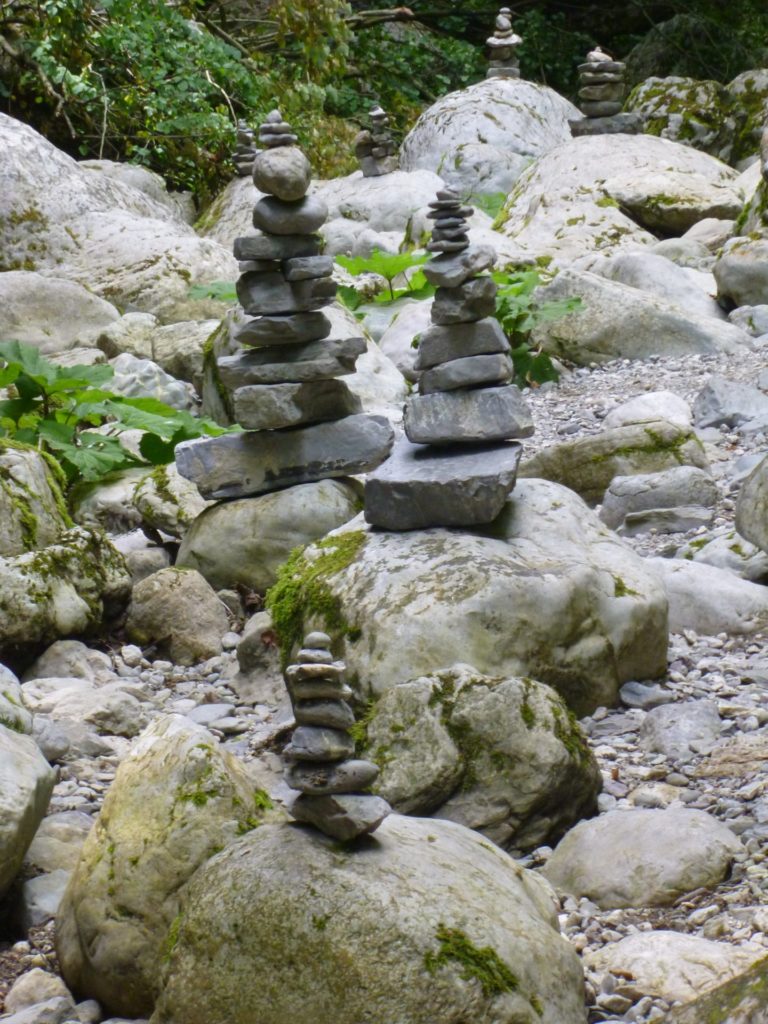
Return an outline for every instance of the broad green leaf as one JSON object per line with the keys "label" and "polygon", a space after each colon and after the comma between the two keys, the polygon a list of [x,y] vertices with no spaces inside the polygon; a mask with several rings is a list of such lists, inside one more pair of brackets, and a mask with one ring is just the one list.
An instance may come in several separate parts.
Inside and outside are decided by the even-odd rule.
{"label": "broad green leaf", "polygon": [[77,444],[59,448],[60,460],[74,469],[84,480],[93,481],[100,479],[108,473],[120,468],[125,468],[137,464],[137,460],[124,449],[116,438],[89,432],[81,432],[77,438]]}
{"label": "broad green leaf", "polygon": [[227,281],[216,281],[205,284],[197,284],[190,287],[187,294],[190,299],[212,299],[224,302],[229,302],[236,303],[237,299],[235,283]]}
{"label": "broad green leaf", "polygon": [[45,419],[38,424],[38,434],[50,447],[54,448],[67,447],[72,445],[75,434],[75,427],[55,420]]}
{"label": "broad green leaf", "polygon": [[175,447],[178,442],[171,440],[165,440],[157,435],[150,433],[145,433],[141,439],[139,446],[140,453],[149,462],[155,465],[163,465],[174,461]]}
{"label": "broad green leaf", "polygon": [[410,268],[424,263],[428,258],[428,254],[423,252],[412,252],[391,254],[375,248],[369,257],[347,257],[339,254],[335,258],[336,262],[354,276],[366,273],[375,273],[384,277],[389,281]]}

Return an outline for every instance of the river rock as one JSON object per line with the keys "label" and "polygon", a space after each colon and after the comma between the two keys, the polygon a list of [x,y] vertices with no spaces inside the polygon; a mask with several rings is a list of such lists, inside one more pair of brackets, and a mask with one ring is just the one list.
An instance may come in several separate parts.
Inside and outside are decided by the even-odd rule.
{"label": "river rock", "polygon": [[[667,1024],[698,1024],[709,1017],[713,1020],[727,1021],[731,1024],[760,1024],[768,1009],[768,993],[766,989],[766,972],[768,968],[768,958],[762,958],[746,969],[740,969],[732,978],[701,994],[697,993],[689,1002],[672,1010],[667,1018]],[[700,956],[696,959],[701,962]]]}
{"label": "river rock", "polygon": [[648,561],[663,581],[669,600],[670,629],[675,633],[688,629],[707,635],[716,635],[722,632],[738,635],[745,635],[765,629],[768,624],[768,590],[764,586],[741,579],[728,570],[681,558],[653,558]]}
{"label": "river rock", "polygon": [[529,408],[517,387],[507,386],[437,393],[413,396],[405,408],[405,428],[408,438],[415,444],[448,445],[463,440],[479,444],[531,436],[534,428]]}
{"label": "river rock", "polygon": [[692,700],[651,709],[642,721],[639,736],[640,744],[644,750],[661,753],[673,761],[686,762],[702,754],[709,753],[719,738],[722,726],[716,702],[707,700]]}
{"label": "river rock", "polygon": [[25,854],[44,815],[54,786],[55,776],[32,737],[17,732],[0,723],[0,896],[5,894],[20,868]]}
{"label": "river rock", "polygon": [[621,526],[630,515],[651,510],[670,510],[690,506],[698,506],[711,511],[718,498],[717,486],[709,473],[694,466],[679,466],[656,473],[614,477],[603,498],[600,519],[613,529]]}
{"label": "river rock", "polygon": [[268,234],[281,236],[288,235],[308,235],[314,233],[327,220],[328,210],[326,203],[316,195],[305,197],[290,203],[269,195],[258,200],[253,209],[253,226]]}
{"label": "river rock", "polygon": [[38,550],[57,541],[63,531],[72,525],[62,494],[62,480],[55,475],[50,465],[36,448],[0,438],[0,556],[15,556],[29,551]]}
{"label": "river rock", "polygon": [[276,196],[280,200],[292,202],[300,200],[307,192],[311,178],[311,167],[308,159],[298,146],[281,146],[263,150],[257,154],[253,164],[253,180],[256,187],[261,192]]}
{"label": "river rock", "polygon": [[737,306],[765,304],[768,293],[768,237],[748,237],[736,238],[726,242],[713,269],[718,287],[718,296],[722,299],[731,302]]}
{"label": "river rock", "polygon": [[22,688],[16,676],[5,665],[0,665],[0,723],[8,729],[20,734],[30,734],[32,730],[32,715],[25,705]]}
{"label": "river rock", "polygon": [[331,420],[336,420],[362,412],[361,404],[344,381],[336,379],[321,380],[295,384],[254,385],[236,389],[232,396],[234,416],[237,423],[248,430],[267,430],[280,429]]}
{"label": "river rock", "polygon": [[768,552],[768,459],[763,458],[757,465],[742,485],[737,501],[736,510],[736,526],[739,533],[765,552]]}

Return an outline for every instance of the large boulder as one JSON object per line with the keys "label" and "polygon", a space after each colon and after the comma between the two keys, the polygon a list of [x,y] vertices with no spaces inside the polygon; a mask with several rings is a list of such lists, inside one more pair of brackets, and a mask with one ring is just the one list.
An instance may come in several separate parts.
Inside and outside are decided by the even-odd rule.
{"label": "large boulder", "polygon": [[120,680],[97,686],[87,679],[49,677],[44,679],[26,681],[22,687],[25,704],[35,715],[44,714],[57,723],[85,724],[101,734],[134,737],[145,723],[139,700],[124,688],[127,684]]}
{"label": "large boulder", "polygon": [[588,271],[567,268],[560,271],[553,281],[536,292],[537,302],[546,303],[575,298],[581,299],[581,304],[575,311],[536,326],[531,336],[532,342],[554,355],[584,365],[594,362],[602,363],[618,358],[644,359],[654,355],[671,356],[717,353],[736,355],[750,344],[748,335],[738,327],[699,311],[690,312],[684,306],[646,290],[613,280]]}
{"label": "large boulder", "polygon": [[763,67],[744,71],[726,85],[738,122],[732,157],[733,162],[745,160],[759,152],[761,135],[768,121],[768,68]]}
{"label": "large boulder", "polygon": [[642,113],[645,118],[645,130],[648,134],[688,145],[726,162],[730,161],[737,124],[730,111],[731,99],[728,89],[719,82],[674,76],[666,78],[650,77],[634,89],[625,103],[626,110]]}
{"label": "large boulder", "polygon": [[77,527],[62,533],[56,543],[13,557],[0,557],[0,654],[30,651],[63,637],[91,632],[99,628],[105,619],[117,613],[127,602],[130,591],[130,578],[123,558],[102,533]]}
{"label": "large boulder", "polygon": [[718,296],[738,307],[747,305],[754,306],[768,302],[768,236],[747,237],[733,238],[725,244],[714,266],[714,273],[718,288]]}
{"label": "large boulder", "polygon": [[[707,1020],[730,1024],[762,1024],[768,1014],[768,958],[764,957],[745,970],[741,970],[728,980],[703,993],[697,992],[691,1001],[673,1010],[667,1018],[667,1024],[701,1024],[701,1021]],[[735,951],[731,945],[731,952]]]}
{"label": "large boulder", "polygon": [[520,480],[498,519],[487,528],[471,532],[435,529],[393,533],[365,528],[360,517],[288,563],[268,601],[286,657],[305,629],[317,625],[331,632],[361,697],[379,696],[393,686],[457,662],[473,664],[481,674],[495,676],[529,676],[554,686],[578,715],[614,703],[620,684],[630,679],[654,678],[666,669],[666,603],[660,583],[629,548],[601,523],[572,491],[545,480]]}
{"label": "large boulder", "polygon": [[55,783],[55,775],[32,738],[9,728],[0,720],[0,898],[4,895],[20,868],[25,854],[45,813]]}
{"label": "large boulder", "polygon": [[50,357],[75,348],[94,346],[102,332],[120,321],[120,314],[112,304],[94,294],[85,286],[72,281],[49,277],[30,271],[8,271],[0,275],[0,340],[16,340],[35,346],[44,354]]}
{"label": "large boulder", "polygon": [[373,790],[387,799],[394,809],[409,814],[431,814],[478,830],[503,848],[529,849],[557,839],[568,827],[596,810],[596,798],[603,782],[582,732],[559,696],[550,687],[530,679],[487,677],[468,666],[456,665],[450,669],[394,686],[368,709],[362,753],[382,769]]}
{"label": "large boulder", "polygon": [[757,465],[744,482],[739,492],[736,507],[736,526],[738,533],[763,551],[768,553],[768,458],[764,458]]}
{"label": "large boulder", "polygon": [[733,635],[745,635],[764,630],[768,624],[768,587],[741,578],[729,570],[682,558],[653,558],[650,563],[662,580],[666,589],[669,602],[670,629],[675,633],[688,629],[706,635],[716,635],[723,632]]}
{"label": "large boulder", "polygon": [[421,115],[401,146],[400,165],[406,171],[423,169],[435,172],[447,183],[462,193],[484,194],[506,192],[534,158],[546,153],[570,137],[569,119],[579,119],[580,113],[571,103],[546,86],[520,79],[491,78],[441,98]]}
{"label": "large boulder", "polygon": [[[581,969],[576,955],[559,934],[550,893],[536,876],[522,869],[474,833],[454,823],[390,816],[368,841],[344,852],[314,829],[274,825],[255,830],[200,869],[187,889],[152,1024],[236,1020],[241,1024],[357,1024],[365,1019],[430,1024],[490,1021],[505,1024],[536,1020],[544,1024],[581,1024],[584,1019]],[[254,982],[254,964],[258,964],[259,980]]]}
{"label": "large boulder", "polygon": [[7,557],[42,548],[58,540],[62,532],[72,525],[63,497],[61,487],[62,479],[36,448],[0,438],[0,556]]}
{"label": "large boulder", "polygon": [[168,320],[188,319],[207,308],[206,303],[190,303],[187,296],[191,284],[236,277],[237,265],[232,256],[218,244],[198,237],[192,228],[172,215],[167,206],[140,190],[109,176],[84,169],[28,126],[5,115],[0,115],[0,145],[3,155],[0,183],[0,238],[2,245],[1,270],[36,270],[48,277],[73,280],[119,306],[130,304]]}
{"label": "large boulder", "polygon": [[57,919],[57,952],[64,977],[71,988],[83,997],[96,998],[111,1014],[137,1018],[151,1011],[157,991],[161,961],[168,950],[167,937],[179,910],[179,890],[200,865],[238,835],[259,824],[264,812],[264,795],[256,791],[240,762],[221,748],[205,729],[175,714],[156,720],[137,740],[120,765],[66,891]]}
{"label": "large boulder", "polygon": [[[262,593],[275,582],[277,571],[295,548],[320,538],[355,517],[359,510],[360,498],[355,486],[343,480],[323,480],[318,482],[303,484],[255,497],[214,504],[196,519],[184,537],[177,560],[177,566],[195,569],[213,586],[219,589],[240,584]],[[228,537],[228,543],[222,545],[222,537]]]}
{"label": "large boulder", "polygon": [[669,905],[679,897],[696,889],[716,885],[725,877],[735,856],[743,849],[742,843],[726,825],[704,811],[669,807],[665,810],[647,809],[615,810],[575,826],[560,842],[543,870],[545,875],[558,890],[580,897],[585,896],[604,909]]}
{"label": "large boulder", "polygon": [[158,174],[141,165],[102,159],[79,160],[79,167],[112,178],[144,193],[157,203],[166,208],[169,217],[180,220],[186,224],[194,221],[194,201],[191,192],[169,192],[163,178]]}

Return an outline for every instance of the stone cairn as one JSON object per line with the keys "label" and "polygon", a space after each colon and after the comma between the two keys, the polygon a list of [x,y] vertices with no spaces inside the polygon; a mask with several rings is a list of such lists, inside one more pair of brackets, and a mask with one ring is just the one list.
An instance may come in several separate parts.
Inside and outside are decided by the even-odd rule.
{"label": "stone cairn", "polygon": [[386,529],[403,530],[442,526],[469,526],[490,522],[500,513],[515,483],[522,445],[508,441],[533,434],[532,418],[519,390],[509,382],[514,372],[508,340],[494,315],[497,288],[491,276],[481,273],[492,268],[497,255],[491,246],[470,244],[465,219],[473,213],[452,189],[438,191],[428,216],[436,222],[427,249],[434,255],[423,267],[424,275],[437,287],[431,314],[431,325],[420,337],[415,368],[420,371],[419,394],[411,398],[405,408],[405,435],[395,446],[391,459],[368,477],[365,486],[365,517],[369,523]]}
{"label": "stone cairn", "polygon": [[620,133],[635,134],[643,130],[643,116],[638,112],[621,113],[626,91],[625,73],[626,66],[598,48],[587,54],[586,62],[578,67],[580,79],[579,100],[584,119],[569,121],[572,136]]}
{"label": "stone cairn", "polygon": [[376,106],[370,112],[371,129],[360,131],[355,140],[355,152],[364,177],[376,177],[391,173],[398,169],[398,159],[395,144],[389,128],[389,119],[382,107]]}
{"label": "stone cairn", "polygon": [[311,167],[292,130],[277,111],[271,112],[262,126],[252,172],[255,185],[264,194],[254,206],[253,223],[259,232],[235,239],[234,252],[241,265],[236,291],[243,311],[232,323],[229,341],[234,353],[217,357],[213,381],[205,387],[214,391],[226,414],[245,429],[243,433],[210,437],[176,447],[178,471],[195,483],[205,498],[245,497],[323,479],[366,472],[387,458],[393,442],[393,430],[386,417],[360,415],[360,402],[340,377],[354,372],[355,362],[366,347],[364,338],[336,331],[322,309],[333,301],[337,290],[332,278],[333,257],[320,255],[321,239],[316,233],[327,217],[327,206],[319,197],[308,195]]}
{"label": "stone cairn", "polygon": [[348,700],[353,692],[344,682],[345,664],[335,660],[330,652],[330,638],[320,631],[307,635],[295,663],[288,667],[285,676],[297,725],[290,744],[283,750],[287,765],[285,778],[289,787],[301,792],[289,810],[295,819],[312,825],[335,839],[345,841],[373,832],[390,812],[391,808],[383,798],[364,792],[376,779],[380,769],[371,762],[354,758],[355,743],[350,731],[356,719]]}
{"label": "stone cairn", "polygon": [[486,78],[520,78],[519,60],[516,51],[522,41],[521,37],[515,33],[512,27],[512,12],[508,7],[502,7],[495,20],[494,33],[486,42],[491,54],[488,68],[486,74]]}
{"label": "stone cairn", "polygon": [[248,177],[252,175],[254,161],[256,154],[256,148],[254,142],[254,133],[244,120],[240,120],[237,125],[236,138],[236,146],[233,156],[237,177]]}

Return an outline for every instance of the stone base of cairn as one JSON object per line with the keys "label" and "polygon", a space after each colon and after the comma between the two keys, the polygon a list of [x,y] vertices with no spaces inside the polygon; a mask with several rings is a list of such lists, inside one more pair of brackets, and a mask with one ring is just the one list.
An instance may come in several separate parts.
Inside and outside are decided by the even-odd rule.
{"label": "stone base of cairn", "polygon": [[486,78],[520,78],[520,72],[518,59],[516,51],[522,40],[520,36],[515,33],[512,27],[512,13],[510,9],[505,7],[500,9],[495,21],[494,34],[486,40],[486,44],[490,52],[489,66],[486,72]]}
{"label": "stone base of cairn", "polygon": [[639,112],[623,113],[622,109],[626,91],[626,66],[623,62],[615,61],[607,54],[598,49],[589,53],[585,63],[578,67],[580,80],[579,105],[585,117],[581,120],[569,121],[572,137],[589,135],[621,133],[634,135],[643,131],[644,118]]}
{"label": "stone base of cairn", "polygon": [[407,438],[398,442],[390,460],[368,476],[365,486],[365,519],[374,526],[395,530],[478,525],[492,521],[501,511],[515,483],[522,446],[509,441],[533,434],[532,418],[519,389],[509,383],[514,373],[508,340],[494,316],[496,285],[490,276],[481,274],[493,266],[496,252],[489,246],[471,246],[466,233],[466,217],[472,213],[452,190],[439,191],[429,216],[437,221],[428,248],[435,256],[422,268],[428,280],[437,286],[429,328],[421,335],[415,368],[421,371],[418,393],[406,405],[404,426]]}
{"label": "stone base of cairn", "polygon": [[340,378],[354,372],[356,359],[366,349],[363,336],[335,336],[321,308],[332,302],[337,290],[332,278],[333,258],[320,255],[318,229],[327,217],[326,203],[309,194],[310,166],[289,126],[275,110],[261,129],[259,141],[264,148],[255,157],[252,174],[257,188],[266,194],[254,206],[253,223],[260,233],[236,239],[233,251],[241,266],[236,292],[245,315],[233,329],[233,341],[240,350],[217,360],[218,383],[237,422],[245,432],[187,442],[176,447],[178,472],[194,482],[205,498],[231,498],[255,495],[302,483],[366,472],[381,463],[391,451],[394,434],[386,417],[362,415],[358,399]]}
{"label": "stone base of cairn", "polygon": [[379,774],[379,768],[371,762],[354,758],[355,742],[350,734],[355,718],[348,700],[353,694],[344,682],[345,664],[334,660],[330,650],[330,637],[316,631],[307,636],[294,664],[288,667],[285,676],[297,726],[291,741],[284,751],[287,766],[285,778],[289,787],[301,793],[288,810],[296,820],[310,824],[337,840],[346,841],[374,832],[391,810],[386,800],[366,792]]}
{"label": "stone base of cairn", "polygon": [[378,177],[398,170],[399,162],[394,141],[389,128],[389,119],[382,107],[376,107],[370,111],[371,129],[360,131],[355,140],[355,152],[364,177]]}

